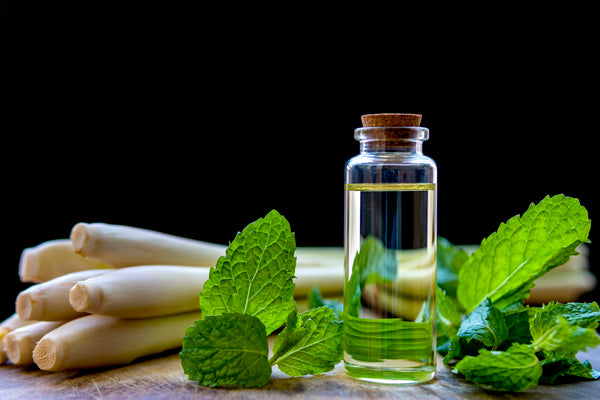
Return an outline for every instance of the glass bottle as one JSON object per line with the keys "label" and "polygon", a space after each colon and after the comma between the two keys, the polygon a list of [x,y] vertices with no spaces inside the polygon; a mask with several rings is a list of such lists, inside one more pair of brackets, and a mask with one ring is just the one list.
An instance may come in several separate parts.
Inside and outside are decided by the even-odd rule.
{"label": "glass bottle", "polygon": [[428,128],[419,127],[421,116],[416,114],[372,114],[362,116],[363,127],[355,129],[354,138],[360,142],[360,154],[347,161],[345,175],[345,277],[344,300],[344,362],[347,375],[361,380],[394,384],[426,382],[434,377],[436,365],[435,298],[436,281],[437,209],[437,169],[434,161],[422,153],[422,145],[429,135]]}

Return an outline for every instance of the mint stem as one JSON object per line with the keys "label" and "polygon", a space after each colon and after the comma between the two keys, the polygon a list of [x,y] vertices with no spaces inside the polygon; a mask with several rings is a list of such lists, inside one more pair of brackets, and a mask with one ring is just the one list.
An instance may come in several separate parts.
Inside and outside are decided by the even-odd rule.
{"label": "mint stem", "polygon": [[277,364],[279,358],[279,354],[277,353],[276,352],[268,361],[270,367],[271,365],[271,367],[276,364]]}

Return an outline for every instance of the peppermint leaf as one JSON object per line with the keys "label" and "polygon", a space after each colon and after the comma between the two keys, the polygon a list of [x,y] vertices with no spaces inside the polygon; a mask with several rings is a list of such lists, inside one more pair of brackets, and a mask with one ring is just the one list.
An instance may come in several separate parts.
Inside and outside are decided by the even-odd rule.
{"label": "peppermint leaf", "polygon": [[188,375],[190,380],[197,380],[201,386],[220,387],[260,387],[268,383],[271,375],[271,368],[268,362],[268,348],[267,337],[264,326],[256,317],[242,314],[224,314],[219,316],[209,316],[195,322],[187,331],[183,339],[182,350],[179,354],[184,371]]}
{"label": "peppermint leaf", "polygon": [[281,371],[291,376],[300,376],[310,374],[318,374],[332,370],[342,357],[342,323],[336,319],[335,311],[325,306],[311,309],[299,315],[294,311],[289,315],[286,326],[274,341],[274,356],[269,361],[271,365],[277,364]]}
{"label": "peppermint leaf", "polygon": [[508,343],[509,345],[515,342],[525,344],[530,344],[532,340],[529,321],[529,308],[524,307],[521,303],[516,305],[503,311],[503,312],[508,330],[508,338],[504,343]]}
{"label": "peppermint leaf", "polygon": [[529,311],[532,317],[538,317],[538,323],[542,318],[547,321],[552,319],[557,316],[562,316],[569,325],[575,325],[587,328],[595,329],[599,326],[600,320],[600,308],[596,302],[586,303],[573,302],[564,304],[560,303],[551,302],[540,308],[530,308]]}
{"label": "peppermint leaf", "polygon": [[508,338],[508,328],[506,324],[504,315],[497,308],[493,307],[489,299],[486,298],[474,311],[470,313],[460,325],[456,336],[452,340],[449,353],[445,357],[444,362],[447,363],[454,358],[460,358],[467,354],[477,354],[478,350],[485,348],[492,350],[498,349],[503,342]]}
{"label": "peppermint leaf", "polygon": [[220,315],[224,313],[241,313],[255,316],[265,325],[267,335],[282,326],[287,316],[295,307],[293,296],[294,283],[293,282],[296,260],[294,256],[295,240],[287,220],[274,210],[264,217],[248,225],[242,232],[237,235],[226,251],[226,255],[218,259],[216,267],[212,269],[200,295],[200,307],[204,315]]}
{"label": "peppermint leaf", "polygon": [[544,352],[545,357],[542,363],[543,370],[543,374],[540,379],[540,383],[549,384],[563,383],[582,380],[596,380],[600,378],[600,372],[593,369],[589,361],[580,362],[574,355],[568,353]]}
{"label": "peppermint leaf", "polygon": [[449,338],[457,334],[459,327],[461,326],[463,313],[458,308],[455,302],[448,296],[444,290],[440,289],[440,287],[436,287],[436,292],[437,320],[436,318],[437,334],[438,338],[443,337]]}
{"label": "peppermint leaf", "polygon": [[329,300],[323,298],[318,287],[313,287],[308,294],[307,299],[308,307],[309,309],[321,307],[326,306],[334,310],[335,315],[338,320],[341,321],[343,320],[343,305],[340,301],[335,299]]}
{"label": "peppermint leaf", "polygon": [[447,354],[447,349],[450,344],[450,339],[456,335],[461,324],[462,320],[462,313],[458,308],[455,302],[438,285],[436,288],[436,331],[438,347],[437,346],[437,351],[445,355]]}
{"label": "peppermint leaf", "polygon": [[482,349],[478,355],[474,357],[467,355],[464,359],[457,363],[453,371],[463,374],[467,380],[471,381],[485,388],[501,391],[510,391],[517,392],[529,389],[537,385],[542,372],[542,367],[534,351],[530,346],[522,344],[514,344],[505,351],[490,351]]}
{"label": "peppermint leaf", "polygon": [[553,268],[566,262],[571,255],[577,254],[575,249],[578,245],[587,241],[591,223],[586,209],[580,205],[579,200],[561,195],[548,196],[536,205],[532,204],[522,216],[516,216],[501,225],[496,232],[483,240],[478,250],[474,252],[460,270],[457,294],[458,299],[468,312],[472,310],[485,298],[489,297],[494,305],[500,309],[528,297],[530,288],[534,285],[533,281]]}
{"label": "peppermint leaf", "polygon": [[444,237],[438,236],[437,247],[437,283],[440,288],[445,291],[448,296],[455,299],[458,281],[458,274],[461,267],[465,264],[469,257],[466,251],[459,247],[454,245]]}
{"label": "peppermint leaf", "polygon": [[530,328],[534,348],[550,352],[555,351],[567,353],[584,350],[588,347],[594,347],[600,344],[600,339],[596,334],[595,330],[600,320],[597,303],[572,303],[566,304],[550,303],[541,308],[534,308],[530,309],[531,316],[530,321]]}

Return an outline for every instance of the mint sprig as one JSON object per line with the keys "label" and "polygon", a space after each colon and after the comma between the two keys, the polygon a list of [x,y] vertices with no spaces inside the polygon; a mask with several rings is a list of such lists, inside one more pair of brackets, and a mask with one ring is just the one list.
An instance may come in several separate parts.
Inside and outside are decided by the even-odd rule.
{"label": "mint sprig", "polygon": [[[581,362],[574,357],[578,351],[597,346],[600,342],[595,330],[600,322],[600,313],[597,303],[551,303],[542,307],[525,307],[522,301],[528,297],[535,280],[553,268],[566,262],[580,244],[587,242],[591,224],[587,211],[576,199],[561,195],[545,198],[538,204],[532,204],[522,216],[517,216],[502,224],[497,231],[482,241],[480,247],[467,259],[454,257],[460,252],[446,241],[443,250],[448,256],[443,269],[458,273],[456,299],[452,299],[443,290],[438,290],[438,326],[442,328],[441,343],[437,351],[445,353],[444,364],[458,360],[452,371],[479,385],[493,390],[514,391],[526,390],[540,383],[552,383],[565,379],[598,379],[600,375],[588,362]],[[467,315],[456,330],[457,315],[464,311]],[[450,278],[445,284],[452,287]]]}
{"label": "mint sprig", "polygon": [[[444,361],[454,358],[459,360],[452,371],[461,374],[468,380],[490,389],[502,391],[523,391],[535,386],[538,382],[553,383],[564,376],[570,379],[599,379],[600,372],[593,370],[588,361],[581,363],[575,356],[578,351],[597,346],[600,342],[595,330],[600,320],[597,303],[572,303],[566,304],[550,303],[541,308],[535,307],[524,308],[518,311],[510,310],[501,311],[491,305],[487,299],[484,306],[480,306],[462,322],[468,327],[472,315],[477,313],[483,307],[491,307],[496,315],[493,324],[497,330],[498,326],[505,325],[510,328],[522,329],[524,324],[530,328],[529,340],[523,340],[527,336],[508,336],[499,347],[505,350],[495,350],[489,345],[477,340],[477,334],[469,339],[479,347],[465,347],[465,334],[453,337],[450,350]],[[529,318],[524,320],[520,317],[529,314]]]}
{"label": "mint sprig", "polygon": [[[250,224],[235,238],[210,274],[200,294],[200,302],[203,318],[195,322],[186,332],[180,354],[184,371],[191,380],[197,380],[200,385],[214,387],[260,387],[266,385],[270,379],[272,366],[278,364],[281,371],[291,376],[322,373],[331,370],[342,359],[342,324],[331,309],[322,306],[299,314],[293,297],[295,265],[295,240],[287,220],[274,210],[264,217]],[[286,326],[275,340],[274,355],[269,361],[267,336],[287,322]]]}

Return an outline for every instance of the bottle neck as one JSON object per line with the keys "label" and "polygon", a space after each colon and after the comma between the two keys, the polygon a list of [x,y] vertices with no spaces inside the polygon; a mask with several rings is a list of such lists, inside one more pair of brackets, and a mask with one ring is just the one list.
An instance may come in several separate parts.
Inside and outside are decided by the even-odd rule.
{"label": "bottle neck", "polygon": [[408,153],[423,154],[422,148],[423,146],[423,140],[360,140],[360,149],[361,153]]}
{"label": "bottle neck", "polygon": [[363,127],[355,130],[354,138],[360,142],[361,153],[395,153],[405,153],[422,154],[422,146],[424,141],[428,139],[429,133],[428,128],[418,127]]}

